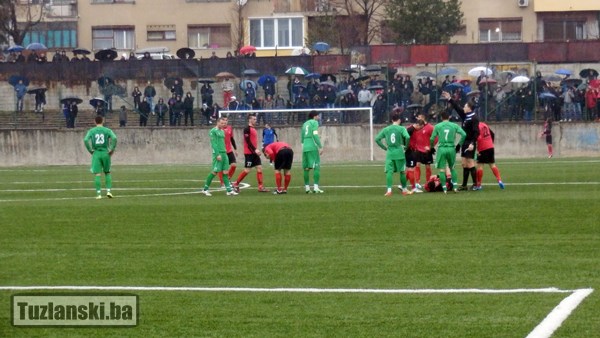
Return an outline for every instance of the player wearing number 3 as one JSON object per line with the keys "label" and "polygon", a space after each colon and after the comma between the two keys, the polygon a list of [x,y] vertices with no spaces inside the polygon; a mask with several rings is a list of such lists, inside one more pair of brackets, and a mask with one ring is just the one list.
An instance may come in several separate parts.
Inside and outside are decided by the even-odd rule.
{"label": "player wearing number 3", "polygon": [[113,196],[111,192],[112,183],[111,172],[111,157],[117,145],[117,138],[114,132],[110,129],[103,126],[104,120],[103,116],[97,116],[95,119],[96,126],[88,131],[84,138],[84,144],[87,150],[92,154],[91,171],[95,176],[96,199],[101,199],[101,175],[103,171],[105,175],[106,194],[108,198],[112,198]]}
{"label": "player wearing number 3", "polygon": [[[446,167],[450,168],[451,176],[451,180],[454,192],[458,192],[457,175],[454,165],[456,160],[456,152],[458,151],[455,142],[456,134],[462,135],[458,144],[462,146],[466,138],[466,134],[464,130],[456,124],[449,122],[449,113],[446,111],[442,111],[441,116],[443,121],[435,126],[434,130],[430,138],[430,146],[428,150],[434,147],[436,136],[438,139],[438,148],[436,154],[436,167],[441,171],[439,175],[444,194],[446,191]],[[471,149],[472,145],[469,146]]]}
{"label": "player wearing number 3", "polygon": [[[385,167],[387,191],[384,196],[388,197],[392,196],[393,173],[400,172],[400,179],[402,187],[402,191],[403,195],[409,195],[413,193],[407,189],[406,166],[405,150],[409,144],[410,136],[406,128],[400,125],[400,115],[397,111],[392,114],[392,124],[386,127],[377,134],[375,138],[375,141],[379,147],[386,151],[386,156]],[[382,142],[385,138],[385,144]]]}

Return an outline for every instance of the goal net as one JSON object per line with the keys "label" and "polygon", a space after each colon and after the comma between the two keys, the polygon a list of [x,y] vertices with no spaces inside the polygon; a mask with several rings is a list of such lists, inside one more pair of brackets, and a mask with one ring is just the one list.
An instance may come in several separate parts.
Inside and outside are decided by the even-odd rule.
{"label": "goal net", "polygon": [[326,151],[344,152],[346,159],[360,161],[367,160],[374,161],[374,150],[373,111],[371,107],[353,107],[351,108],[326,108],[292,109],[246,110],[220,110],[218,116],[227,116],[229,124],[236,128],[244,128],[247,124],[248,114],[254,114],[258,117],[256,126],[259,136],[259,144],[261,141],[262,129],[266,123],[276,129],[280,140],[290,144],[293,149],[300,149],[299,127],[307,120],[310,111],[318,111],[320,118],[320,135]]}

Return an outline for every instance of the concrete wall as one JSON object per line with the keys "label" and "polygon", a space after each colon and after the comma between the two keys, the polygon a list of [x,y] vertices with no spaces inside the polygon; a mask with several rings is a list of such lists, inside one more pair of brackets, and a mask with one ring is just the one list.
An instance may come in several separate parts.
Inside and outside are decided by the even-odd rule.
{"label": "concrete wall", "polygon": [[[124,128],[115,130],[120,141],[113,161],[117,164],[208,164],[211,159],[208,136],[208,129],[192,128]],[[63,165],[88,164],[90,158],[82,143],[85,130],[0,130],[0,166]],[[356,161],[368,160],[370,155],[370,138],[368,126],[324,127],[319,128],[326,148],[322,159],[324,163]],[[496,134],[496,158],[525,158],[546,156],[545,140],[538,137],[543,126],[536,124],[499,124],[491,126]],[[600,156],[600,124],[569,123],[565,124],[555,123],[553,131],[555,157],[594,156]],[[291,144],[297,155],[296,160],[300,162],[299,128],[282,128],[277,130],[281,140]],[[386,154],[375,145],[374,152],[376,161],[382,161]],[[236,128],[236,138],[240,149],[238,159],[241,154],[241,128]],[[375,133],[381,128],[377,127]]]}

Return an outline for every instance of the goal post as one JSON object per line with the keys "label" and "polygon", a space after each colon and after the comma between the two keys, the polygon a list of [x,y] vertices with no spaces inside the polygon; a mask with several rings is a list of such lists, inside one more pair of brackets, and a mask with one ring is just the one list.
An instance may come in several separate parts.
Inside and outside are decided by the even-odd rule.
{"label": "goal post", "polygon": [[[301,126],[308,119],[308,114],[312,111],[317,111],[320,116],[320,126],[329,128],[340,129],[344,128],[349,129],[346,134],[355,135],[359,137],[358,133],[354,133],[354,129],[368,126],[368,161],[374,161],[374,135],[373,112],[372,107],[353,107],[349,108],[336,108],[276,109],[246,110],[227,110],[223,109],[219,111],[218,116],[228,116],[230,125],[234,127],[245,127],[248,114],[257,114],[257,127],[268,123],[275,129]],[[332,137],[342,135],[345,133],[331,133]],[[335,140],[338,145],[344,140]],[[340,151],[348,151],[352,149],[340,149]],[[360,140],[361,143],[366,140]]]}

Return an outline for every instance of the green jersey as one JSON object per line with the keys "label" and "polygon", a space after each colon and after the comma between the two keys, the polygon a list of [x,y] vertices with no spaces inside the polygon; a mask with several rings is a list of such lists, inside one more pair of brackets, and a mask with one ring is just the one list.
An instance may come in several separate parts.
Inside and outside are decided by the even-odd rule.
{"label": "green jersey", "polygon": [[226,153],[225,140],[225,131],[214,126],[209,133],[211,147],[212,149],[213,155],[217,155],[221,153]]}
{"label": "green jersey", "polygon": [[321,142],[318,133],[318,121],[313,119],[307,121],[302,125],[301,138],[302,148],[303,152],[314,151],[322,148]]}
{"label": "green jersey", "polygon": [[[393,124],[388,126],[383,129],[376,135],[375,140],[379,147],[387,151],[386,155],[386,159],[390,160],[394,160],[405,159],[405,150],[409,142],[410,136],[407,131],[405,127],[398,125]],[[385,138],[385,144],[381,141]]]}
{"label": "green jersey", "polygon": [[466,133],[461,127],[454,123],[447,121],[443,121],[436,125],[430,138],[431,149],[434,147],[435,138],[438,137],[438,143],[439,147],[450,147],[454,148],[456,144],[456,134],[462,135],[459,144],[462,145],[466,137]]}
{"label": "green jersey", "polygon": [[116,149],[117,142],[117,138],[114,132],[110,129],[106,127],[102,126],[96,126],[88,131],[84,138],[84,143],[87,149],[90,153],[95,152],[110,152]]}

